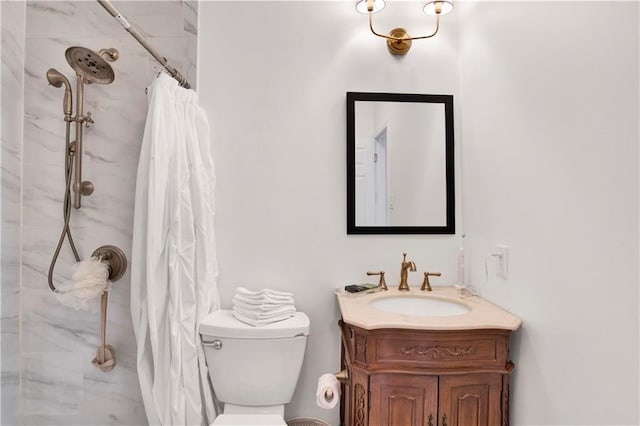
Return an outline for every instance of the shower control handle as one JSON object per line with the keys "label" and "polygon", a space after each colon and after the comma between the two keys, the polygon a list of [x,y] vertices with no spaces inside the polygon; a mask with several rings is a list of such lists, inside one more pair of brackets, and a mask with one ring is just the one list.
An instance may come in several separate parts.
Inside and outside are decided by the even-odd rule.
{"label": "shower control handle", "polygon": [[87,114],[83,119],[83,120],[85,123],[85,127],[88,128],[93,124],[96,122],[92,119],[92,117],[91,112],[87,112]]}
{"label": "shower control handle", "polygon": [[79,193],[85,196],[91,195],[94,191],[94,185],[92,182],[88,181],[84,181],[79,184],[75,183],[73,187],[74,191],[74,192]]}

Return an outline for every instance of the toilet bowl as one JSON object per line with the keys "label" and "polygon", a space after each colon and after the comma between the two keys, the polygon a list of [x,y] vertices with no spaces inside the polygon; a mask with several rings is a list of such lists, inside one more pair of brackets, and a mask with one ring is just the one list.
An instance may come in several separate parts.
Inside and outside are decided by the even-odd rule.
{"label": "toilet bowl", "polygon": [[284,404],[289,403],[293,396],[303,362],[309,330],[309,318],[303,312],[297,312],[289,319],[258,327],[251,326],[237,320],[230,310],[218,310],[205,318],[200,324],[199,331],[204,348],[210,379],[217,399],[224,404],[223,413],[217,417],[213,426],[240,425],[286,426],[284,419]]}

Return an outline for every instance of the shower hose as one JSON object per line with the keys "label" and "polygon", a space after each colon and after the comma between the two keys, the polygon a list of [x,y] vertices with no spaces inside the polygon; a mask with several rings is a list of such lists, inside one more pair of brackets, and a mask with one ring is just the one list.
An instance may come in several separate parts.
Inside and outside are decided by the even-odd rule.
{"label": "shower hose", "polygon": [[65,154],[65,189],[63,205],[63,213],[64,223],[60,237],[51,261],[48,273],[48,281],[50,289],[57,293],[63,293],[56,288],[53,282],[53,272],[66,235],[68,240],[76,262],[80,262],[80,258],[73,240],[69,225],[71,212],[71,184],[74,150],[70,141],[70,132],[71,122],[68,118],[66,121]]}

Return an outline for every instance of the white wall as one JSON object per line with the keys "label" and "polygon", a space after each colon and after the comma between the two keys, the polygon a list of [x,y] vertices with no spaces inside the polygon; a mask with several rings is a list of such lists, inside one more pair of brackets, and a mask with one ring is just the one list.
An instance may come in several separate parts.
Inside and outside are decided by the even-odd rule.
{"label": "white wall", "polygon": [[[384,269],[392,279],[398,271],[401,250],[422,269],[443,270],[442,283],[453,283],[460,232],[465,229],[470,280],[487,297],[524,319],[524,327],[513,336],[512,357],[516,364],[512,387],[512,425],[638,424],[638,3],[522,3],[458,2],[455,14],[447,17],[439,37],[417,43],[404,59],[387,54],[384,42],[368,34],[365,17],[353,11],[353,1],[339,2],[205,2],[201,4],[200,95],[212,123],[218,171],[217,228],[223,306],[228,307],[236,285],[294,290],[299,308],[310,315],[313,327],[298,393],[286,413],[322,417],[337,425],[337,412],[325,412],[314,406],[315,381],[322,372],[338,370],[339,338],[333,288],[363,279],[366,269]],[[456,157],[458,190],[458,236],[346,236],[345,213],[345,91],[376,91],[455,94],[456,150],[464,144],[464,158]],[[401,24],[409,28],[425,28],[424,15],[410,12],[415,3],[390,2],[377,23],[385,30]],[[510,245],[510,279],[484,281],[484,259],[496,243]],[[459,168],[464,168],[464,207],[460,201]],[[418,285],[419,273],[410,280]]]}
{"label": "white wall", "polygon": [[[512,389],[512,425],[638,425],[638,139],[638,59],[638,2],[516,2],[494,3],[458,3],[460,42],[465,205],[464,214],[472,282],[479,284],[484,295],[522,318],[524,326],[513,338],[512,357],[516,364]],[[484,258],[498,242],[510,247],[510,273],[508,281],[493,278],[484,286]]]}
{"label": "white wall", "polygon": [[[423,270],[443,271],[444,277],[434,282],[453,284],[455,277],[455,256],[460,239],[454,236],[346,236],[346,91],[374,91],[458,94],[456,16],[445,18],[440,36],[428,42],[416,42],[406,58],[391,57],[384,41],[368,34],[367,17],[355,12],[353,1],[341,2],[202,2],[200,11],[199,94],[211,120],[217,171],[216,224],[220,273],[219,285],[224,307],[229,308],[234,288],[241,284],[252,288],[269,287],[294,291],[298,308],[311,317],[311,334],[303,370],[294,401],[287,407],[287,416],[309,415],[324,418],[337,425],[338,410],[326,411],[315,406],[316,381],[321,373],[339,371],[338,311],[332,289],[367,279],[366,270],[385,269],[389,286],[398,284],[403,250],[416,264],[419,272],[410,274],[410,284],[419,286]],[[414,30],[430,28],[417,3],[389,3],[379,26],[388,30],[399,22]]]}

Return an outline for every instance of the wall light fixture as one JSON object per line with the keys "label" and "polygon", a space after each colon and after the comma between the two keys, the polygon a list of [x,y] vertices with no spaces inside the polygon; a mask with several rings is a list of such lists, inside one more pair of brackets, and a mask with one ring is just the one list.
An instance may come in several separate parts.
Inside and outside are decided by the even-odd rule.
{"label": "wall light fixture", "polygon": [[394,55],[404,55],[410,50],[413,40],[424,39],[430,38],[436,35],[439,29],[440,20],[440,16],[450,13],[453,9],[453,4],[451,0],[434,0],[427,2],[423,8],[424,13],[435,16],[436,20],[435,29],[431,34],[423,36],[411,37],[405,29],[400,27],[392,29],[388,35],[381,34],[375,31],[373,24],[373,14],[381,10],[385,7],[385,0],[359,0],[356,5],[357,11],[361,13],[367,13],[369,18],[369,26],[372,33],[377,36],[386,39],[389,52]]}

